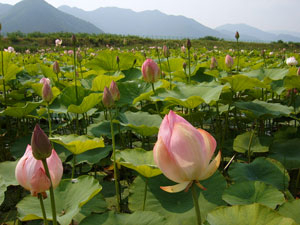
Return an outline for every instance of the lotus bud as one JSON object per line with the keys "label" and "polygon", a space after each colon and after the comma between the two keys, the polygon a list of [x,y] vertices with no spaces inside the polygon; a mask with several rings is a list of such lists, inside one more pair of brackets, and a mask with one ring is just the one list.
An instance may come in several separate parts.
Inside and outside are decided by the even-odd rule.
{"label": "lotus bud", "polygon": [[60,73],[60,69],[59,64],[56,60],[53,65],[53,71],[55,74],[59,74]]}
{"label": "lotus bud", "polygon": [[297,75],[300,76],[300,66],[297,71]]}
{"label": "lotus bud", "polygon": [[33,156],[38,160],[42,160],[47,158],[51,155],[52,151],[52,147],[50,141],[47,136],[37,123],[36,125],[33,132],[31,140],[31,144]]}
{"label": "lotus bud", "polygon": [[120,93],[117,85],[115,81],[112,81],[110,85],[109,90],[112,96],[114,101],[118,101],[120,98]]}
{"label": "lotus bud", "polygon": [[83,59],[81,53],[79,51],[77,54],[77,60],[80,64],[81,63]]}
{"label": "lotus bud", "polygon": [[75,34],[73,34],[71,40],[73,45],[75,45],[77,41]]}
{"label": "lotus bud", "polygon": [[107,87],[105,87],[104,90],[102,100],[103,104],[106,108],[110,108],[114,105],[114,101],[113,97],[111,93]]}
{"label": "lotus bud", "polygon": [[188,50],[190,50],[191,46],[191,43],[190,39],[187,39],[187,41],[186,45]]}
{"label": "lotus bud", "polygon": [[165,44],[163,47],[163,53],[165,58],[168,58],[170,55],[170,53],[168,48]]}
{"label": "lotus bud", "polygon": [[232,67],[234,63],[233,59],[230,55],[226,55],[225,59],[225,63],[228,68],[231,68]]}
{"label": "lotus bud", "polygon": [[212,57],[211,60],[210,69],[214,69],[217,68],[218,64],[218,63],[215,57]]}
{"label": "lotus bud", "polygon": [[141,70],[142,68],[142,73],[143,77],[146,82],[152,83],[156,82],[159,78],[160,70],[156,62],[155,62],[151,59],[147,59],[143,64]]}
{"label": "lotus bud", "polygon": [[119,56],[116,56],[116,61],[118,65],[120,63],[120,59]]}
{"label": "lotus bud", "polygon": [[[19,184],[27,190],[30,191],[32,196],[37,196],[40,192],[45,199],[47,196],[46,191],[50,188],[51,184],[49,179],[46,174],[42,161],[37,159],[33,156],[32,147],[28,145],[25,153],[22,157],[17,164],[15,171],[16,180],[17,180]],[[62,162],[53,148],[51,156],[46,159],[48,166],[52,182],[53,188],[56,188],[59,184],[61,180],[63,172]]]}
{"label": "lotus bud", "polygon": [[236,31],[235,36],[236,40],[238,40],[240,36],[238,31]]}
{"label": "lotus bud", "polygon": [[183,69],[186,70],[186,67],[187,65],[184,61],[183,65]]}
{"label": "lotus bud", "polygon": [[45,82],[42,89],[42,96],[43,100],[47,102],[48,103],[50,103],[53,98],[53,95],[52,90],[49,83],[47,82]]}

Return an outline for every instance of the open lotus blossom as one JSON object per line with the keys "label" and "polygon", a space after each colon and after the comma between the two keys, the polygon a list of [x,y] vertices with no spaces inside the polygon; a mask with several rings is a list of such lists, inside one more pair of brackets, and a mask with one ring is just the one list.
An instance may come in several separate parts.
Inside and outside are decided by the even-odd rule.
{"label": "open lotus blossom", "polygon": [[[16,167],[15,171],[15,175],[18,183],[26,189],[30,191],[33,196],[37,196],[38,193],[41,193],[45,198],[46,194],[45,191],[49,189],[51,184],[49,179],[46,174],[42,161],[35,159],[32,153],[32,149],[30,145],[28,145],[25,153],[19,161]],[[49,156],[46,160],[48,165],[51,178],[54,189],[59,185],[63,173],[63,169],[62,162],[53,148],[50,158]]]}
{"label": "open lotus blossom", "polygon": [[199,180],[204,180],[213,175],[219,166],[221,158],[221,153],[219,152],[217,156],[211,161],[213,155],[216,147],[216,141],[209,133],[202,129],[196,129],[187,121],[183,118],[177,115],[171,110],[168,115],[165,116],[160,126],[158,135],[158,139],[154,147],[153,154],[155,162],[167,178],[179,184],[172,186],[161,187],[164,191],[171,192],[178,192],[188,188],[195,182],[200,188],[205,189],[199,182]]}
{"label": "open lotus blossom", "polygon": [[14,53],[15,51],[13,47],[10,46],[6,49],[4,49],[5,52]]}
{"label": "open lotus blossom", "polygon": [[295,58],[296,57],[290,57],[286,59],[286,64],[289,66],[295,66],[299,63],[298,62]]}
{"label": "open lotus blossom", "polygon": [[62,44],[62,40],[58,39],[56,39],[55,42],[56,47],[63,45]]}

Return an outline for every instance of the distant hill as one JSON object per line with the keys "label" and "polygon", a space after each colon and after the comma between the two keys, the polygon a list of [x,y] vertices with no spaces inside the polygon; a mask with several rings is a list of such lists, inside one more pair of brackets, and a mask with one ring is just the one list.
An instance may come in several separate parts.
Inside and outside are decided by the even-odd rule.
{"label": "distant hill", "polygon": [[64,12],[65,12],[92,23],[107,33],[129,35],[127,34],[152,37],[183,38],[189,37],[190,38],[197,38],[207,36],[212,36],[222,38],[227,38],[227,36],[217,31],[203,25],[192,19],[182,16],[177,16],[167,15],[157,10],[150,11],[136,12],[129,9],[123,9],[115,7],[111,7],[99,8],[93,11],[87,11],[77,8],[72,8],[68,6],[62,6],[57,8]]}
{"label": "distant hill", "polygon": [[234,37],[236,31],[239,31],[240,36],[240,40],[245,41],[255,41],[268,42],[281,40],[286,41],[300,42],[300,37],[294,36],[290,34],[280,34],[282,33],[275,34],[270,32],[266,32],[254,27],[250,26],[246,24],[226,24],[216,28],[216,30],[232,37]]}
{"label": "distant hill", "polygon": [[46,33],[53,32],[71,32],[76,33],[80,32],[89,33],[103,33],[103,31],[92,24],[88,22],[84,21],[66,13],[64,13],[49,4],[43,0],[24,0],[13,6],[6,5],[0,4],[0,21],[2,24],[3,32],[11,32],[20,31],[26,33],[35,32],[37,31]]}
{"label": "distant hill", "polygon": [[12,5],[6,4],[4,4],[0,3],[0,15],[2,15],[12,8]]}

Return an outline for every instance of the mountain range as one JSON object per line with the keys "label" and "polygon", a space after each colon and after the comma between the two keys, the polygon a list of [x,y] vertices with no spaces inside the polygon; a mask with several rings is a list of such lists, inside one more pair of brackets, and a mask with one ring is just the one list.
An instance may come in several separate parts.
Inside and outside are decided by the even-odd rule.
{"label": "mountain range", "polygon": [[24,0],[14,5],[4,4],[0,4],[0,20],[4,33],[9,32],[20,31],[26,33],[38,31],[46,33],[51,32],[96,33],[106,33],[126,35],[135,35],[156,38],[168,38],[172,39],[193,38],[198,38],[208,36],[212,36],[229,40],[234,40],[235,31],[239,31],[241,41],[264,42],[268,42],[281,40],[286,41],[300,42],[300,33],[287,31],[263,31],[245,24],[226,24],[213,29],[201,24],[193,19],[182,16],[167,15],[157,10],[150,10],[139,12],[135,12],[129,9],[125,9],[114,7],[105,7],[90,11],[86,11],[75,7],[63,6],[56,8],[49,4],[44,0]]}
{"label": "mountain range", "polygon": [[90,23],[80,19],[74,16],[63,12],[54,7],[43,0],[24,0],[12,6],[5,4],[0,4],[0,22],[2,23],[3,33],[9,32],[20,31],[24,33],[36,32],[37,31],[45,33],[56,32],[72,32],[76,33],[80,32],[91,33],[103,33],[103,31],[94,25]]}

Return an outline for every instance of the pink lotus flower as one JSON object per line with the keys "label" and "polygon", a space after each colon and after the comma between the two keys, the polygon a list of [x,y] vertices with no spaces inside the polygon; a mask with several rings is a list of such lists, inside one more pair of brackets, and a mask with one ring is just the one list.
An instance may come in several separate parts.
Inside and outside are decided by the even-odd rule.
{"label": "pink lotus flower", "polygon": [[220,163],[221,155],[220,151],[216,158],[211,161],[213,155],[216,147],[216,141],[209,133],[204,130],[195,128],[183,118],[177,115],[171,110],[168,115],[166,115],[161,124],[158,135],[158,139],[154,147],[153,154],[155,162],[167,178],[180,184],[172,186],[161,187],[164,191],[171,192],[178,192],[187,188],[195,181],[197,185],[203,189],[205,189],[199,182],[199,180],[205,180],[214,174]]}
{"label": "pink lotus flower", "polygon": [[155,83],[159,78],[160,70],[156,62],[151,59],[147,59],[143,64],[142,67],[142,74],[145,81],[151,83]]}
{"label": "pink lotus flower", "polygon": [[[37,196],[38,193],[42,193],[44,197],[46,195],[45,191],[49,189],[51,184],[49,179],[47,176],[41,160],[36,160],[32,153],[32,149],[30,145],[28,145],[25,153],[18,163],[15,170],[15,175],[17,180],[19,184],[25,188],[25,189],[31,191],[32,196]],[[59,185],[63,172],[63,168],[62,163],[60,159],[54,149],[53,149],[50,157],[46,159],[49,169],[49,171],[54,189]]]}
{"label": "pink lotus flower", "polygon": [[63,45],[62,44],[62,40],[58,39],[56,39],[55,42],[56,47]]}
{"label": "pink lotus flower", "polygon": [[233,58],[229,55],[226,55],[225,59],[225,63],[228,68],[231,68],[233,66],[234,62]]}
{"label": "pink lotus flower", "polygon": [[289,66],[295,66],[299,63],[298,62],[295,57],[290,57],[286,59],[286,64]]}

